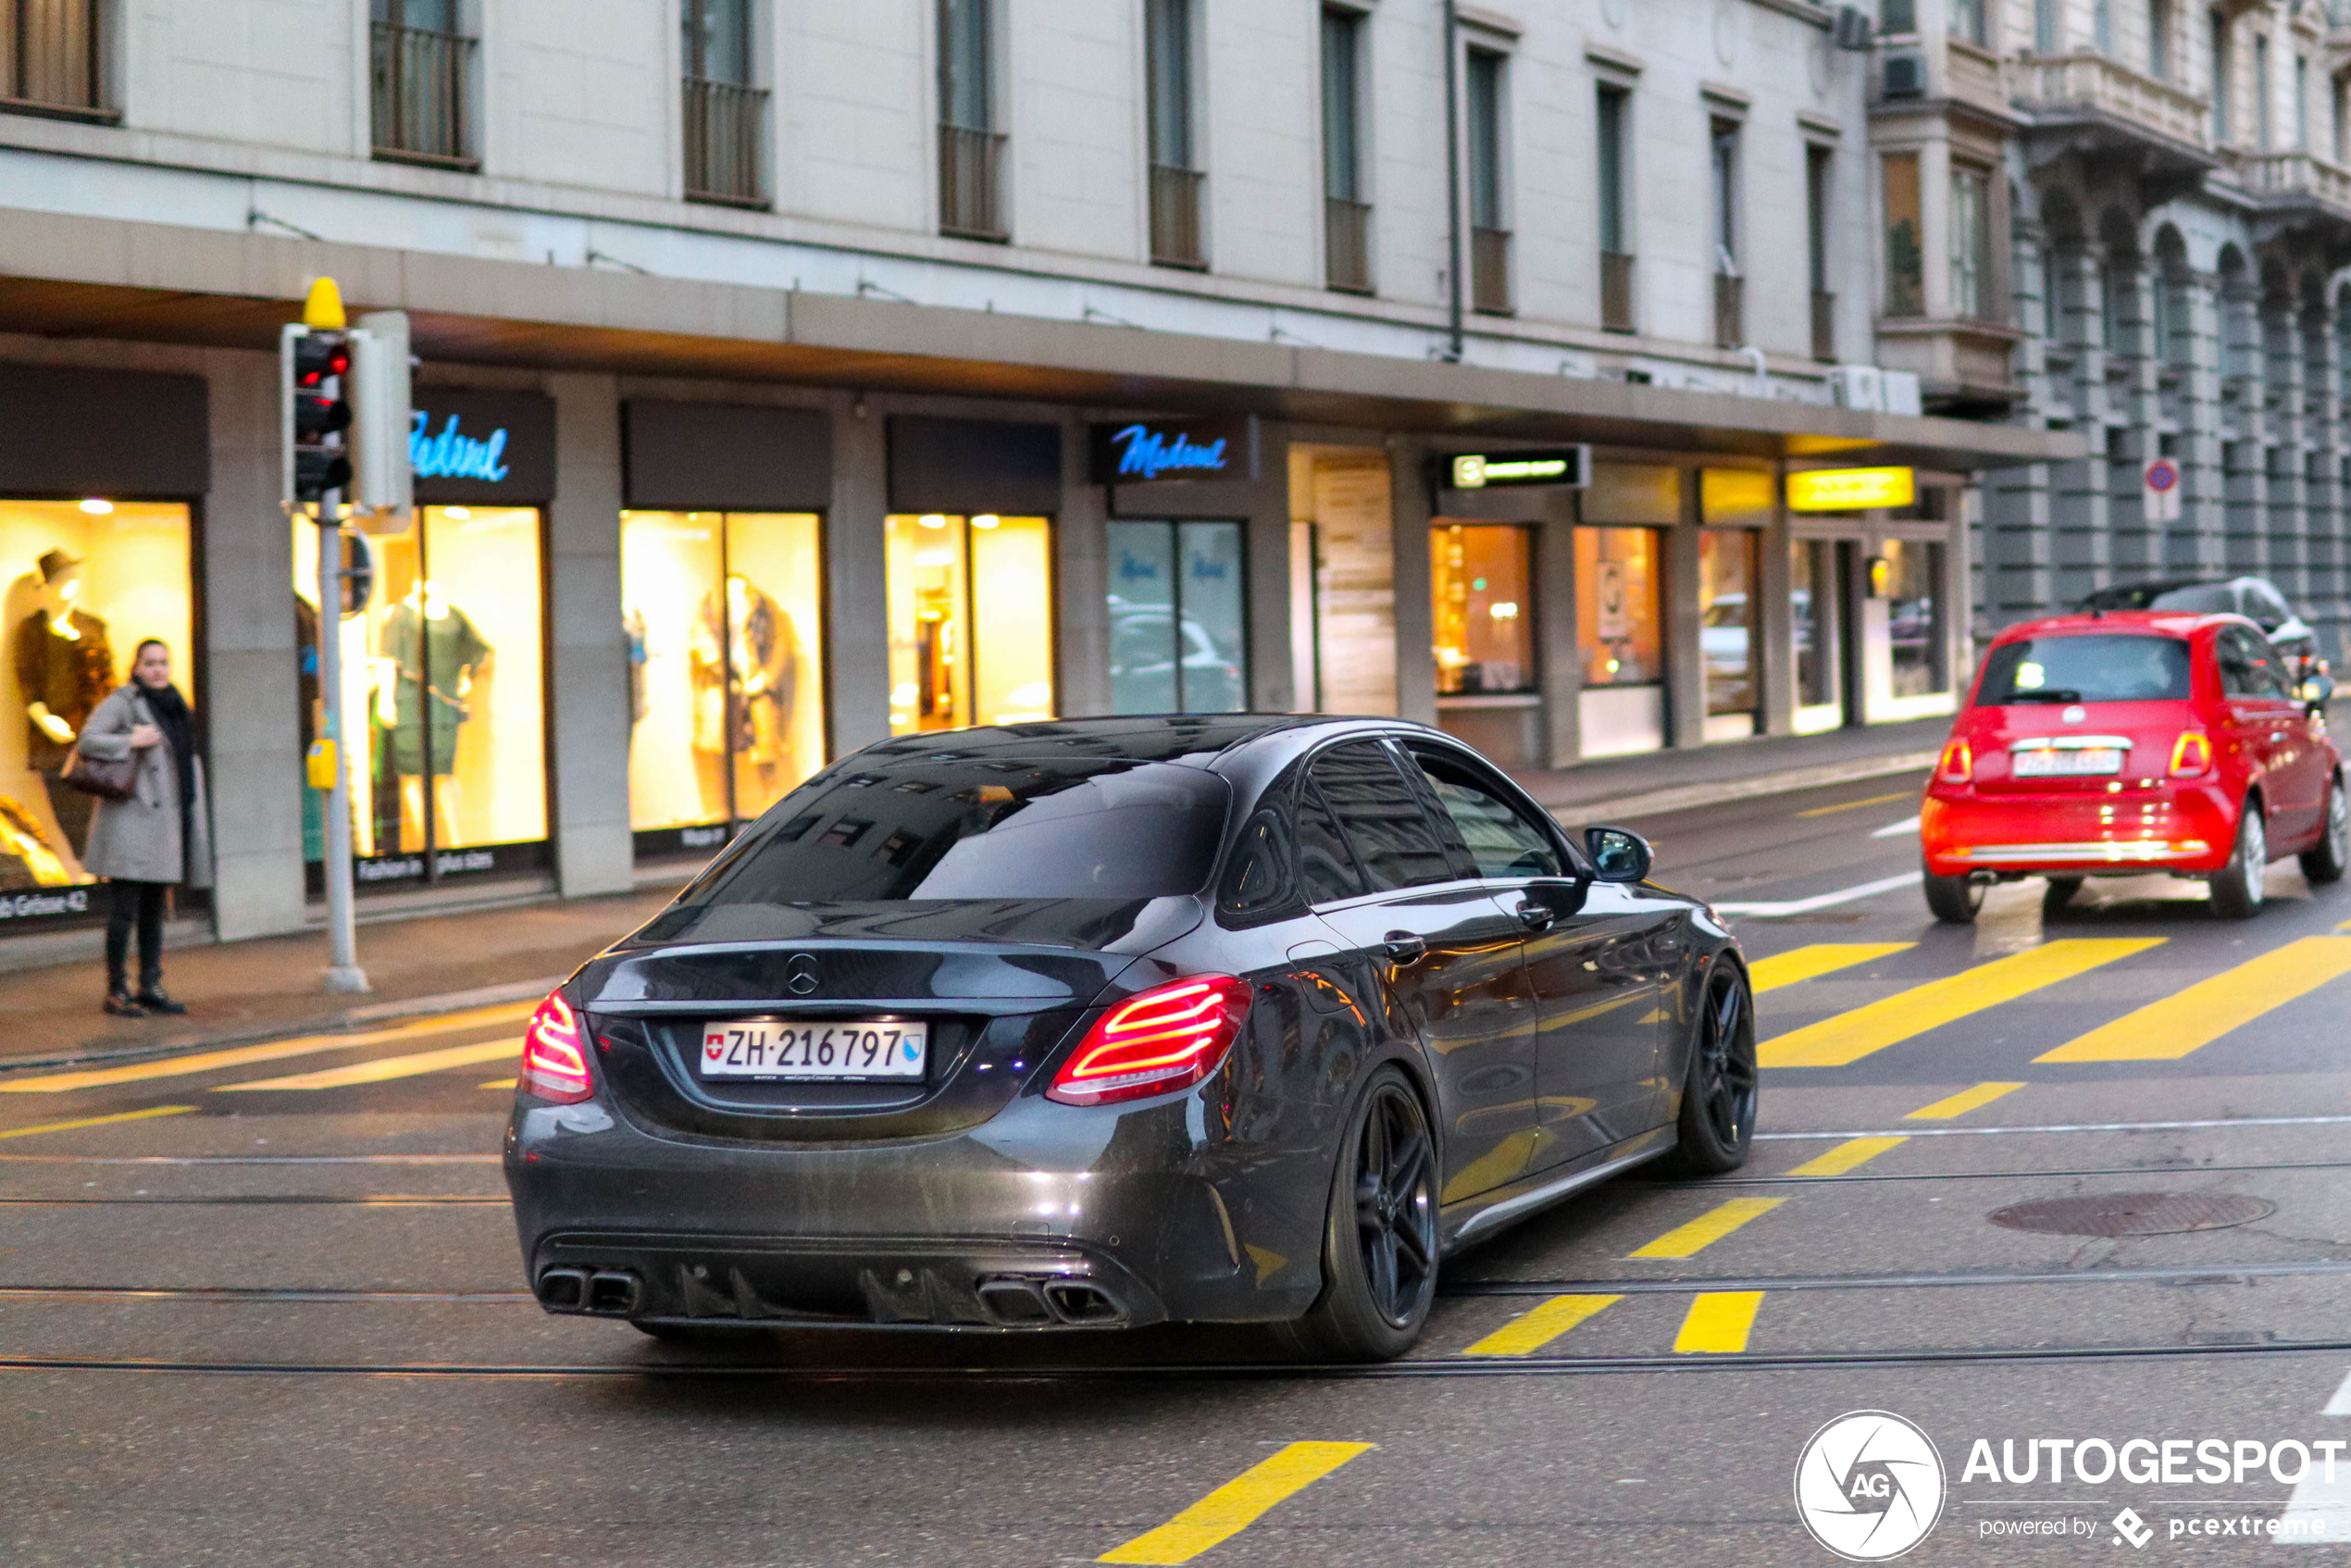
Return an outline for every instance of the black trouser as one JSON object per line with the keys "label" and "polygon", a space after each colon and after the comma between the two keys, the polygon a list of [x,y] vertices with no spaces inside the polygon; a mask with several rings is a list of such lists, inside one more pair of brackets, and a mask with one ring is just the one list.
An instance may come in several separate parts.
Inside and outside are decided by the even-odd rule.
{"label": "black trouser", "polygon": [[109,993],[126,990],[125,969],[131,932],[136,926],[141,964],[141,991],[152,991],[160,986],[163,925],[167,893],[170,884],[113,877],[110,881],[112,902],[106,933],[106,952]]}

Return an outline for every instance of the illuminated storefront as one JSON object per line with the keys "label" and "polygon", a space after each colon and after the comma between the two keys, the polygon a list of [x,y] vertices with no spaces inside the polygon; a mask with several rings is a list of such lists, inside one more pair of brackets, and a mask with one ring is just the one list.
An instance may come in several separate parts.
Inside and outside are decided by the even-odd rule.
{"label": "illuminated storefront", "polygon": [[[160,492],[199,496],[207,486],[205,389],[200,380],[99,371],[0,367],[0,420],[9,434],[0,450],[0,626],[7,654],[0,663],[0,936],[103,917],[81,862],[94,801],[61,782],[72,741],[99,701],[127,679],[133,649],[149,637],[170,645],[175,683],[202,709],[204,673],[193,583],[195,510],[189,500],[130,499]],[[204,892],[180,888],[175,904],[182,914],[205,902]]]}
{"label": "illuminated storefront", "polygon": [[[413,452],[417,505],[403,529],[364,539],[365,575],[338,618],[357,887],[362,892],[464,877],[543,870],[550,863],[543,502],[554,492],[554,404],[544,397],[418,388]],[[293,523],[292,579],[297,625],[305,640],[316,636],[317,525]],[[321,882],[323,791],[305,790],[305,849],[315,890]],[[319,727],[315,656],[305,662],[305,739]]]}

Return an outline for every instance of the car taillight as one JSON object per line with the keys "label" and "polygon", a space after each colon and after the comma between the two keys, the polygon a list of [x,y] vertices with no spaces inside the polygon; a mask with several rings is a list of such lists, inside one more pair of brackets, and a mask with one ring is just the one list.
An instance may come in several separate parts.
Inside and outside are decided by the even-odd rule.
{"label": "car taillight", "polygon": [[1117,1004],[1098,1020],[1055,1076],[1046,1097],[1067,1104],[1092,1105],[1157,1095],[1196,1084],[1215,1071],[1228,1052],[1250,1006],[1250,983],[1227,977],[1201,977],[1153,988]]}
{"label": "car taillight", "polygon": [[541,1002],[526,1027],[521,1068],[517,1082],[519,1091],[554,1103],[575,1103],[589,1099],[593,1092],[575,1013],[557,991]]}
{"label": "car taillight", "polygon": [[1965,740],[1954,740],[1946,746],[1937,768],[1937,778],[1940,782],[1962,784],[1972,780],[1972,749]]}
{"label": "car taillight", "polygon": [[2209,739],[2203,731],[2188,730],[2180,734],[2173,747],[2170,763],[2170,773],[2175,777],[2194,777],[2205,773],[2211,766],[2212,753]]}

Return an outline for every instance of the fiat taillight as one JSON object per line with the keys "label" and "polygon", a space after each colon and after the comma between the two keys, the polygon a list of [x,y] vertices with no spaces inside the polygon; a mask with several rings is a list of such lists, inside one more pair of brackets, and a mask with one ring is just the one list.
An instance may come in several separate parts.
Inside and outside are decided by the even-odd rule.
{"label": "fiat taillight", "polygon": [[2212,749],[2208,736],[2199,730],[2188,730],[2181,733],[2176,740],[2171,755],[2169,770],[2172,777],[2185,778],[2200,776],[2209,770],[2212,761]]}
{"label": "fiat taillight", "polygon": [[591,1098],[592,1088],[576,1014],[557,991],[541,1002],[526,1027],[522,1063],[517,1083],[518,1091],[554,1103],[576,1103]]}
{"label": "fiat taillight", "polygon": [[1056,1075],[1046,1097],[1067,1104],[1090,1105],[1142,1098],[1179,1089],[1206,1078],[1224,1062],[1247,1014],[1250,993],[1249,982],[1227,977],[1200,977],[1155,987],[1116,1004],[1098,1020]]}
{"label": "fiat taillight", "polygon": [[1965,784],[1972,780],[1972,749],[1966,740],[1955,739],[1947,744],[1937,766],[1937,780],[1944,783]]}

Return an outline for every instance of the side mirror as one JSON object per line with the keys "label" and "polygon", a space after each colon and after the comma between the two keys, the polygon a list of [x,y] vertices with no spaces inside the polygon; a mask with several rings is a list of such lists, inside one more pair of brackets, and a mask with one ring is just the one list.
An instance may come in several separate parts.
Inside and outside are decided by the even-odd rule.
{"label": "side mirror", "polygon": [[1585,847],[1600,881],[1615,883],[1636,883],[1646,880],[1651,866],[1652,852],[1646,840],[1627,829],[1612,827],[1595,827],[1585,829]]}

